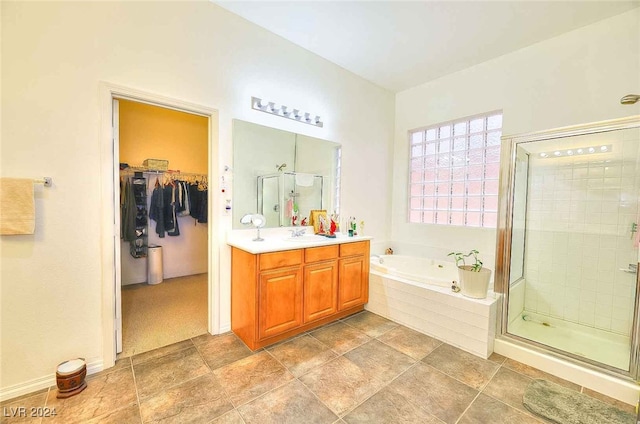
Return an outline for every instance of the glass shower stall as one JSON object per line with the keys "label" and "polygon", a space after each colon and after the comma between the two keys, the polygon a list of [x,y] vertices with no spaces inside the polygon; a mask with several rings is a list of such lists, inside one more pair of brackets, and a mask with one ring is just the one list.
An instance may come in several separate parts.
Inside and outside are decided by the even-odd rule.
{"label": "glass shower stall", "polygon": [[[274,226],[284,226],[301,225],[303,218],[308,218],[311,210],[323,209],[328,202],[328,193],[325,189],[325,176],[295,172],[281,172],[257,177],[257,209],[259,213],[265,216],[267,221]],[[295,224],[292,220],[295,215]]]}
{"label": "glass shower stall", "polygon": [[609,373],[637,378],[638,372],[638,256],[640,213],[640,118],[629,118],[520,136],[503,138],[501,186],[496,278],[496,289],[504,294],[503,316],[501,322],[502,336],[547,352]]}

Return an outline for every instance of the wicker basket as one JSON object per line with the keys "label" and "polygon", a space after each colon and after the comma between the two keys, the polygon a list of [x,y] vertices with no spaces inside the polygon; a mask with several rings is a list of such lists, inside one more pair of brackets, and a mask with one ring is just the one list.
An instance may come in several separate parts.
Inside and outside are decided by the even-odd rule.
{"label": "wicker basket", "polygon": [[143,161],[143,166],[149,170],[162,171],[167,171],[168,169],[168,160],[152,159],[147,159]]}

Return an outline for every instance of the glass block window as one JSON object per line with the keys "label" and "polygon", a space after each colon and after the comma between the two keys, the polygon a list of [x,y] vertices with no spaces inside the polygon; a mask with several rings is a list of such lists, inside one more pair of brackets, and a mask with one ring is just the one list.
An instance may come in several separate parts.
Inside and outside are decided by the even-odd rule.
{"label": "glass block window", "polygon": [[409,175],[409,222],[495,228],[497,224],[498,184],[500,161],[500,143],[502,124],[502,112],[492,112],[487,114],[440,124],[409,132],[410,152]]}

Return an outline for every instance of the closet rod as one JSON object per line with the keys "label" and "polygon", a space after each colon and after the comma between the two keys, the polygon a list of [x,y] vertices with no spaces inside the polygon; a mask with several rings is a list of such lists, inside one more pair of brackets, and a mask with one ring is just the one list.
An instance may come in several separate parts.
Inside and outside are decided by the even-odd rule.
{"label": "closet rod", "polygon": [[132,175],[136,172],[139,172],[156,175],[163,175],[174,176],[181,177],[179,176],[192,177],[200,177],[204,179],[208,179],[207,175],[200,173],[195,173],[183,172],[179,170],[169,170],[165,171],[157,170],[149,170],[144,168],[134,167],[130,167],[120,171],[123,173]]}

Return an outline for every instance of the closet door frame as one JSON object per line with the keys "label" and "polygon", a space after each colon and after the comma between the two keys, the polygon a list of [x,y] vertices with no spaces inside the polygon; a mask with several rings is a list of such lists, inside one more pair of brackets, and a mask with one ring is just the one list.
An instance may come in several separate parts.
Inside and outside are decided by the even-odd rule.
{"label": "closet door frame", "polygon": [[[101,205],[102,289],[103,369],[110,368],[115,364],[117,340],[121,335],[121,297],[120,274],[121,270],[119,197],[116,192],[119,185],[119,142],[113,115],[118,112],[115,100],[123,99],[152,105],[198,115],[208,118],[208,172],[209,190],[213,193],[220,193],[221,168],[219,162],[219,115],[216,109],[184,101],[105,82],[100,82],[101,122],[100,136],[101,152]],[[214,212],[223,210],[222,199],[218,196],[210,196],[208,207],[208,330],[209,334],[220,334],[220,243],[220,216],[214,216]]]}

